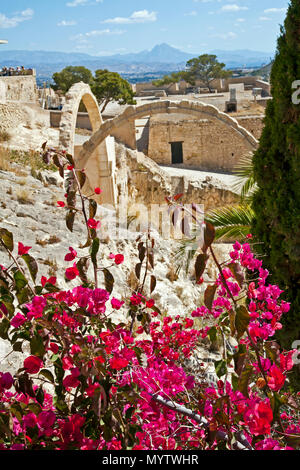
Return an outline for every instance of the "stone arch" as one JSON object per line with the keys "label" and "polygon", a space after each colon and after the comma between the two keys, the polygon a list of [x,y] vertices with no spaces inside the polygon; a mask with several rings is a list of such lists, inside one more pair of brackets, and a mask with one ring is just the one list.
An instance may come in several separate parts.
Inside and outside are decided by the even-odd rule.
{"label": "stone arch", "polygon": [[92,92],[89,85],[82,82],[73,85],[65,96],[66,100],[62,110],[59,131],[59,143],[60,149],[65,150],[69,153],[74,154],[76,125],[77,116],[80,103],[82,100],[88,112],[93,132],[97,131],[103,123],[103,121],[96,98]]}
{"label": "stone arch", "polygon": [[[133,135],[130,131],[130,127],[134,127],[134,121],[150,115],[172,113],[174,114],[179,113],[199,117],[205,115],[220,121],[231,128],[233,132],[236,132],[244,139],[249,151],[257,150],[258,142],[252,134],[238,123],[236,119],[218,110],[215,106],[199,102],[186,101],[176,102],[167,101],[160,101],[138,106],[130,106],[121,114],[115,118],[105,122],[100,127],[87,142],[85,142],[78,157],[78,163],[80,163],[80,167],[85,167],[97,147],[110,135],[120,136],[123,135]],[[128,143],[131,148],[133,148],[131,137]],[[126,132],[119,132],[123,128]]]}
{"label": "stone arch", "polygon": [[78,111],[81,101],[83,101],[89,116],[93,133],[97,132],[103,124],[103,120],[101,115],[96,97],[93,94],[89,85],[82,82],[78,82],[72,86],[66,95],[66,100],[62,110],[59,132],[59,148],[66,151],[74,156],[77,167],[86,169],[87,181],[83,190],[86,193],[91,193],[95,187],[101,186],[103,190],[103,196],[101,196],[101,202],[115,205],[116,197],[114,179],[114,169],[115,161],[114,146],[111,138],[107,136],[97,145],[89,155],[89,159],[85,163],[84,167],[77,164],[77,157],[81,150],[81,146],[76,147],[75,143],[76,125]]}

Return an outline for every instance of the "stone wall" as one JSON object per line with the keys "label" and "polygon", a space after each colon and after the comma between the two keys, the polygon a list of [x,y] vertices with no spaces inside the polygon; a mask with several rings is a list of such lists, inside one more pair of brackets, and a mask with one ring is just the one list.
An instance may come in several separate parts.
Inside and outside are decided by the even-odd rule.
{"label": "stone wall", "polygon": [[27,76],[14,76],[0,77],[0,81],[5,88],[5,100],[6,102],[10,101],[24,103],[37,103],[37,94],[36,77],[33,75],[29,75]]}
{"label": "stone wall", "polygon": [[264,127],[264,115],[259,115],[257,116],[237,116],[236,119],[240,125],[249,131],[255,138],[259,140],[261,136],[262,131]]}
{"label": "stone wall", "polygon": [[[91,121],[90,123],[89,113],[79,112],[77,116],[76,128],[89,130],[91,131],[92,130]],[[49,111],[50,115],[50,119],[51,127],[55,128],[59,128],[62,114],[62,111],[58,110],[51,110]]]}
{"label": "stone wall", "polygon": [[218,119],[209,118],[206,116],[202,119],[188,118],[180,114],[172,115],[164,114],[150,118],[150,123],[148,156],[159,164],[168,165],[172,165],[171,142],[182,142],[183,150],[183,166],[186,168],[192,168],[211,171],[232,171],[242,155],[249,152],[249,147],[243,136],[236,130],[226,125]]}
{"label": "stone wall", "polygon": [[117,169],[116,176],[116,183],[118,190],[118,197],[123,196],[127,193],[132,204],[143,204],[147,206],[151,204],[165,204],[165,197],[180,193],[184,193],[181,202],[189,205],[193,202],[197,204],[203,204],[206,211],[214,208],[235,205],[239,200],[239,195],[233,192],[232,188],[227,186],[221,179],[209,177],[199,173],[197,180],[190,180],[187,176],[178,177],[170,176],[164,169],[160,167],[152,160],[140,152],[133,151],[120,144],[116,144]]}
{"label": "stone wall", "polygon": [[22,126],[28,129],[33,129],[50,128],[50,116],[48,111],[44,110],[37,105],[31,104],[24,104],[20,105],[17,103],[9,102],[5,104],[0,104],[0,130],[11,130],[13,134],[14,132],[18,132],[18,126]]}

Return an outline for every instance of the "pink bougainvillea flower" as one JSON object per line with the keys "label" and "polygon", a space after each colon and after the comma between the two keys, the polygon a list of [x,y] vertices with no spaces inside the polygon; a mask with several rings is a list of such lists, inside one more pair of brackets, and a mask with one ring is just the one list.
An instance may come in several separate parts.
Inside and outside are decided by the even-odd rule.
{"label": "pink bougainvillea flower", "polygon": [[71,246],[69,249],[69,253],[64,257],[65,261],[72,261],[77,257],[77,253]]}
{"label": "pink bougainvillea flower", "polygon": [[130,299],[131,304],[137,306],[141,304],[142,302],[142,296],[139,294],[133,294]]}
{"label": "pink bougainvillea flower", "polygon": [[115,259],[115,255],[112,253],[110,253],[109,258],[110,259]]}
{"label": "pink bougainvillea flower", "polygon": [[39,358],[35,356],[30,356],[24,360],[24,367],[27,373],[28,372],[30,374],[34,374],[38,373],[43,366],[43,361]]}
{"label": "pink bougainvillea flower", "polygon": [[54,354],[58,354],[57,353],[59,350],[59,346],[55,343],[50,343],[49,348]]}
{"label": "pink bougainvillea flower", "polygon": [[282,388],[285,382],[285,377],[282,373],[280,369],[275,365],[272,365],[269,370],[268,373],[268,385],[270,389],[277,392],[278,391]]}
{"label": "pink bougainvillea flower", "polygon": [[42,411],[38,416],[38,420],[37,418],[38,424],[42,429],[46,429],[51,428],[54,424],[56,420],[56,416],[54,412],[50,410],[48,411]]}
{"label": "pink bougainvillea flower", "polygon": [[129,363],[129,361],[127,359],[118,357],[115,357],[110,360],[110,364],[111,368],[117,370],[121,370],[126,367]]}
{"label": "pink bougainvillea flower", "polygon": [[95,188],[94,192],[95,190],[95,194],[100,195],[103,191],[98,187],[96,188]]}
{"label": "pink bougainvillea flower", "polygon": [[155,303],[156,302],[152,299],[148,300],[146,303],[146,307],[150,309],[154,307]]}
{"label": "pink bougainvillea flower", "polygon": [[57,281],[57,278],[53,276],[48,279],[44,276],[42,276],[41,279],[41,283],[43,287],[47,284],[50,284],[55,285]]}
{"label": "pink bougainvillea flower", "polygon": [[88,222],[88,227],[95,230],[99,230],[101,226],[101,222],[99,221],[94,220],[96,219],[89,219]]}
{"label": "pink bougainvillea flower", "polygon": [[78,268],[77,267],[75,262],[73,266],[73,267],[66,269],[65,274],[65,275],[68,280],[74,280],[79,274]]}
{"label": "pink bougainvillea flower", "polygon": [[12,387],[14,380],[11,374],[9,373],[5,373],[1,374],[0,372],[0,387],[2,387],[4,389],[8,390]]}
{"label": "pink bougainvillea flower", "polygon": [[114,260],[115,260],[115,264],[118,265],[122,264],[124,261],[124,256],[121,254],[116,254]]}
{"label": "pink bougainvillea flower", "polygon": [[17,313],[12,319],[10,323],[14,328],[18,328],[24,324],[27,320],[21,313]]}
{"label": "pink bougainvillea flower", "polygon": [[33,413],[28,413],[27,415],[23,416],[23,423],[26,429],[27,428],[32,428],[36,426],[38,420],[37,419],[36,415]]}
{"label": "pink bougainvillea flower", "polygon": [[112,299],[111,300],[111,304],[114,309],[119,310],[120,310],[120,308],[124,305],[124,301],[119,301],[118,299],[114,298]]}
{"label": "pink bougainvillea flower", "polygon": [[75,373],[75,376],[72,372],[71,375],[68,376],[64,378],[63,382],[63,386],[66,388],[77,388],[80,384],[80,380],[79,382],[78,377]]}
{"label": "pink bougainvillea flower", "polygon": [[71,354],[79,354],[81,351],[80,345],[79,347],[78,345],[74,344],[73,346],[72,344],[71,350]]}
{"label": "pink bougainvillea flower", "polygon": [[74,365],[73,361],[71,357],[66,356],[62,359],[63,369],[65,370],[69,370],[73,368],[74,366]]}
{"label": "pink bougainvillea flower", "polygon": [[28,254],[29,250],[33,247],[28,246],[24,246],[20,241],[18,244],[18,255],[21,256],[27,254]]}
{"label": "pink bougainvillea flower", "polygon": [[65,202],[61,201],[57,201],[57,207],[61,207],[61,208],[65,207]]}

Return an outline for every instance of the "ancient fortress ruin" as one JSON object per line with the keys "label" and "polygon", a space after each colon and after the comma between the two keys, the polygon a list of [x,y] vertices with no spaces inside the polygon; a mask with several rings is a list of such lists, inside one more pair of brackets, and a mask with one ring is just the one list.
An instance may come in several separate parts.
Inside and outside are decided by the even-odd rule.
{"label": "ancient fortress ruin", "polygon": [[[97,101],[89,86],[81,82],[74,85],[66,95],[62,111],[52,111],[40,107],[34,70],[32,75],[0,77],[0,129],[8,131],[12,137],[11,146],[20,146],[25,150],[31,148],[38,150],[44,141],[75,156],[77,167],[86,169],[88,180],[84,189],[87,193],[92,188],[99,186],[104,190],[100,202],[116,206],[121,193],[128,190],[134,199],[146,203],[157,202],[167,194],[180,189],[184,192],[186,199],[193,197],[193,201],[204,203],[207,208],[231,204],[237,197],[227,185],[218,180],[217,175],[230,174],[242,156],[256,149],[263,124],[263,115],[248,115],[244,113],[233,115],[224,112],[220,109],[221,97],[229,98],[219,94],[194,98],[177,95],[171,98],[139,99],[136,106],[120,107],[113,117],[106,119],[101,116]],[[89,131],[88,135],[78,135],[78,130],[81,126]],[[85,106],[87,114],[78,113],[81,101]],[[215,174],[209,178],[205,177],[205,171]],[[192,169],[193,174],[185,172]],[[217,100],[215,105],[213,99]]]}

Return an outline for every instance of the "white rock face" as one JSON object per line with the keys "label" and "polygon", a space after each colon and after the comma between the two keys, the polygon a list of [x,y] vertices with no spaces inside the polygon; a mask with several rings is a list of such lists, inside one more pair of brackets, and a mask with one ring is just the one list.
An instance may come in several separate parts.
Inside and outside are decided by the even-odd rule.
{"label": "white rock face", "polygon": [[[29,168],[26,176],[17,176],[19,167],[16,174],[12,172],[0,171],[0,226],[10,230],[14,235],[15,247],[19,241],[32,248],[30,252],[37,260],[39,265],[38,283],[42,275],[49,277],[56,273],[60,287],[70,289],[78,284],[76,280],[66,284],[64,280],[65,269],[73,264],[64,261],[65,256],[71,246],[78,251],[79,256],[87,253],[78,247],[86,238],[83,225],[79,221],[75,222],[73,233],[67,231],[65,223],[65,209],[57,208],[57,200],[64,200],[64,190],[61,179],[57,173],[42,172],[44,183],[30,175]],[[182,269],[177,280],[173,280],[172,276],[176,268],[174,257],[177,245],[173,240],[164,240],[157,235],[154,249],[155,267],[153,273],[157,278],[157,287],[151,296],[163,313],[173,316],[180,314],[189,314],[200,305],[207,282],[215,278],[217,271],[213,264],[209,263],[207,271],[204,277],[205,283],[201,286],[196,286],[192,271],[187,277]],[[110,253],[122,253],[126,259],[122,266],[114,266],[110,269],[115,279],[115,284],[113,296],[119,299],[128,298],[131,292],[128,286],[128,279],[135,280],[134,271],[135,265],[139,262],[136,239],[139,233],[130,233],[125,229],[118,240],[108,240],[102,241],[99,252],[99,265],[103,267],[109,267],[112,263],[109,257]],[[13,371],[22,364],[22,354],[14,353],[6,357],[10,352],[10,348],[4,341],[0,339],[0,371],[9,370]],[[223,244],[215,244],[215,250],[219,259],[224,260],[228,255],[231,245]],[[127,310],[124,306],[119,312],[116,320],[129,321],[125,314]],[[0,250],[0,263],[8,266],[8,257],[4,251]],[[99,273],[100,287],[104,287],[103,277]],[[113,212],[105,211],[108,216]],[[131,241],[127,239],[130,234]]]}

